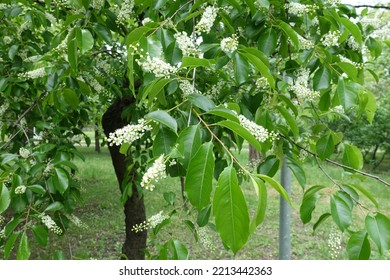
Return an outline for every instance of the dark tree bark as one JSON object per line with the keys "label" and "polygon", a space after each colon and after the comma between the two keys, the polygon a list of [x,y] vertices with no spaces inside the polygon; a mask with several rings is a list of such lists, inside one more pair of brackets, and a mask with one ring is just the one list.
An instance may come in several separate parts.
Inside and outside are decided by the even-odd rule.
{"label": "dark tree bark", "polygon": [[[126,233],[125,241],[122,248],[122,252],[128,259],[135,260],[141,260],[145,258],[145,254],[143,250],[146,248],[147,232],[145,231],[136,233],[130,229],[136,224],[140,224],[146,220],[145,207],[143,197],[139,194],[134,182],[133,184],[132,191],[133,191],[132,195],[126,202],[124,206]],[[111,133],[129,123],[121,118],[121,114],[124,108],[129,105],[134,104],[135,100],[130,98],[125,98],[123,99],[117,99],[108,109],[104,114],[102,120],[102,124],[106,137]],[[125,156],[119,152],[119,147],[115,145],[109,148],[118,183],[120,188],[125,177],[126,165]],[[131,179],[138,174],[132,174]]]}
{"label": "dark tree bark", "polygon": [[100,138],[98,126],[98,124],[96,121],[95,126],[95,150],[98,154],[99,153],[101,152],[100,142]]}

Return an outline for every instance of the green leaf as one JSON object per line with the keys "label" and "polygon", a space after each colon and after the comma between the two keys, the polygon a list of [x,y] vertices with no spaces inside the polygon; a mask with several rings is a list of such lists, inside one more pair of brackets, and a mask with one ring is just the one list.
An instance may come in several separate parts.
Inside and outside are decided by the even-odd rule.
{"label": "green leaf", "polygon": [[231,121],[239,123],[239,120],[236,113],[229,109],[225,108],[215,108],[206,112],[209,114],[221,117]]}
{"label": "green leaf", "polygon": [[166,129],[167,128],[162,127],[157,134],[153,142],[153,156],[156,157],[162,154],[168,155],[176,142],[177,138],[177,135],[170,130]]}
{"label": "green leaf", "polygon": [[223,121],[219,122],[216,124],[227,128],[231,130],[247,141],[259,152],[261,152],[261,146],[258,140],[248,131],[239,124],[235,122],[228,120]]}
{"label": "green leaf", "polygon": [[371,194],[368,190],[363,187],[360,186],[355,184],[343,184],[345,185],[356,189],[369,199],[375,206],[377,208],[379,208],[379,205],[377,201]]}
{"label": "green leaf", "polygon": [[238,184],[237,175],[235,169],[231,166],[225,168],[219,177],[213,201],[213,212],[215,219],[216,228],[224,244],[235,253],[245,244],[249,236],[249,215],[245,199],[241,189]]}
{"label": "green leaf", "polygon": [[191,67],[189,68],[198,67],[204,67],[210,69],[212,69],[212,67],[215,62],[212,60],[202,58],[198,58],[194,57],[184,56],[182,59],[182,63],[180,67],[180,68],[184,68]]}
{"label": "green leaf", "polygon": [[94,45],[94,40],[92,35],[89,30],[83,29],[76,29],[76,35],[77,45],[81,51],[82,55],[83,54],[92,49]]}
{"label": "green leaf", "polygon": [[62,91],[65,102],[69,105],[74,109],[78,109],[77,108],[79,104],[79,99],[76,93],[73,89],[67,88],[66,89],[62,89],[64,90]]}
{"label": "green leaf", "polygon": [[238,52],[235,52],[233,56],[234,68],[233,66],[235,80],[238,85],[239,85],[247,81],[249,76],[250,71],[250,67],[249,63],[244,55]]}
{"label": "green leaf", "polygon": [[325,220],[331,216],[331,214],[329,213],[324,213],[324,214],[320,216],[320,217],[317,221],[313,226],[313,233],[318,227],[318,226],[322,224]]}
{"label": "green leaf", "polygon": [[187,260],[188,258],[188,251],[184,244],[183,244],[179,241],[175,240],[174,239],[172,244],[173,246],[173,259],[176,260]]}
{"label": "green leaf", "polygon": [[174,205],[175,200],[176,196],[177,195],[173,192],[164,192],[163,195],[165,201],[170,205]]}
{"label": "green leaf", "polygon": [[369,243],[367,231],[363,230],[363,231],[356,232],[352,234],[351,235],[348,242],[346,247],[348,255],[350,260],[367,260],[370,258],[371,250],[370,241]]}
{"label": "green leaf", "polygon": [[9,259],[10,253],[11,255],[12,250],[14,247],[15,242],[17,239],[20,233],[21,232],[12,232],[11,236],[8,239],[4,247],[4,258],[5,260]]}
{"label": "green leaf", "polygon": [[64,207],[62,203],[58,201],[56,201],[47,206],[47,209],[46,207],[45,212],[48,211],[57,211],[63,208]]}
{"label": "green leaf", "polygon": [[261,224],[264,220],[267,206],[267,190],[265,185],[263,181],[255,177],[251,176],[250,176],[253,187],[254,187],[257,198],[257,206],[255,214],[253,219],[250,224],[250,233],[252,233],[256,230],[257,226]]}
{"label": "green leaf", "polygon": [[358,26],[352,22],[348,19],[344,17],[340,17],[340,20],[344,26],[345,26],[355,39],[358,44],[361,45],[363,42],[362,35]]}
{"label": "green leaf", "polygon": [[17,45],[13,45],[9,48],[8,52],[8,56],[12,62],[12,59],[13,61],[15,57],[17,52],[18,52],[19,48],[19,46]]}
{"label": "green leaf", "polygon": [[106,26],[96,22],[94,23],[93,24],[93,29],[97,35],[107,43],[110,44],[112,39],[111,31],[107,28],[106,27]]}
{"label": "green leaf", "polygon": [[152,0],[152,4],[155,10],[157,10],[163,7],[164,7],[167,2],[167,0]]}
{"label": "green leaf", "polygon": [[323,135],[320,139],[319,138],[316,144],[316,151],[320,159],[324,160],[334,153],[334,149],[335,147],[332,135],[330,134],[325,134],[327,135]]}
{"label": "green leaf", "polygon": [[376,110],[377,110],[377,106],[375,97],[371,92],[367,91],[366,92],[367,98],[367,102],[365,108],[366,117],[370,124],[373,122]]}
{"label": "green leaf", "polygon": [[358,93],[361,87],[357,84],[352,82],[346,81],[344,79],[340,78],[338,83],[337,90],[337,95],[339,99],[342,106],[347,110],[351,109],[353,107],[358,104]]}
{"label": "green leaf", "polygon": [[304,188],[306,184],[306,175],[303,167],[301,163],[292,157],[287,157],[287,164],[289,168],[293,173],[301,187]]}
{"label": "green leaf", "polygon": [[312,212],[314,211],[316,204],[317,200],[321,196],[317,193],[312,194],[312,195],[304,197],[300,209],[300,217],[303,223],[306,224],[310,222],[312,217]]}
{"label": "green leaf", "polygon": [[192,158],[189,164],[187,174],[185,181],[185,190],[187,194],[189,200],[193,206],[200,210],[208,205],[210,201],[210,197],[212,189],[212,183],[215,164],[214,161],[213,145],[211,141],[203,144]]}
{"label": "green leaf", "polygon": [[7,187],[3,184],[2,185],[0,189],[1,196],[0,197],[0,214],[7,210],[9,206],[11,201],[10,197],[10,193]]}
{"label": "green leaf", "polygon": [[325,66],[321,66],[315,73],[313,79],[313,86],[314,90],[319,91],[319,90],[328,89],[330,85],[331,81],[331,71]]}
{"label": "green leaf", "polygon": [[[42,195],[46,194],[46,190],[40,185],[36,184],[32,185],[31,185],[26,188],[30,189],[32,192]],[[1,210],[0,212],[1,214]]]}
{"label": "green leaf", "polygon": [[285,190],[277,181],[272,178],[267,176],[263,174],[256,174],[256,176],[263,180],[274,188],[289,204],[291,207],[292,205],[288,194]]}
{"label": "green leaf", "polygon": [[342,69],[344,73],[345,73],[351,78],[355,81],[356,81],[358,75],[358,71],[356,67],[350,63],[346,62],[338,62],[337,65],[338,66]]}
{"label": "green leaf", "polygon": [[343,232],[350,224],[352,219],[352,210],[349,206],[348,203],[337,194],[333,194],[331,197],[330,205],[331,207],[331,211],[332,217],[334,221]]}
{"label": "green leaf", "polygon": [[68,188],[69,186],[69,180],[68,173],[63,169],[59,167],[55,167],[55,172],[53,178],[53,182],[54,186],[58,192],[59,191],[63,195]]}
{"label": "green leaf", "polygon": [[34,235],[35,239],[40,246],[45,247],[47,246],[48,242],[48,230],[45,226],[41,225],[36,225],[32,227],[32,231]]}
{"label": "green leaf", "polygon": [[183,166],[186,167],[194,154],[196,153],[201,145],[201,138],[200,131],[198,125],[192,125],[182,130],[182,131],[179,136],[177,141],[178,145],[178,150],[184,157],[183,162]]}
{"label": "green leaf", "polygon": [[211,212],[211,204],[210,204],[204,208],[200,211],[199,211],[197,219],[197,223],[199,227],[202,227],[208,224],[209,219]]}
{"label": "green leaf", "polygon": [[8,163],[13,161],[13,160],[18,158],[18,155],[15,154],[5,153],[0,156],[2,158],[1,165],[4,165]]}
{"label": "green leaf", "polygon": [[64,251],[58,250],[56,250],[53,257],[55,261],[56,260],[65,260],[65,256],[63,252]]}
{"label": "green leaf", "polygon": [[142,93],[142,100],[144,100],[148,97],[149,103],[152,103],[154,99],[164,88],[170,81],[171,83],[171,79],[159,78],[155,80],[147,86],[144,89]]}
{"label": "green leaf", "polygon": [[286,35],[291,41],[296,49],[299,49],[300,44],[299,43],[299,39],[297,34],[294,30],[290,25],[283,21],[278,21],[278,25],[277,25]]}
{"label": "green leaf", "polygon": [[166,126],[176,133],[177,131],[177,124],[176,120],[172,117],[166,112],[161,110],[159,110],[150,113],[145,116],[146,119],[148,119],[156,121]]}
{"label": "green leaf", "polygon": [[70,36],[68,43],[68,52],[67,50],[68,61],[73,71],[73,72],[77,73],[78,68],[78,64],[77,47],[77,43],[75,38],[72,38],[72,40]]}
{"label": "green leaf", "polygon": [[22,234],[22,236],[19,245],[16,258],[18,260],[28,260],[31,254],[27,235],[25,231]]}
{"label": "green leaf", "polygon": [[215,106],[214,102],[207,97],[203,95],[197,94],[193,93],[195,94],[192,94],[188,95],[188,98],[191,103],[197,107],[205,111],[206,112],[214,108],[215,108]]}
{"label": "green leaf", "polygon": [[140,40],[145,34],[146,37],[147,33],[148,33],[154,29],[149,27],[143,26],[140,27],[135,29],[127,36],[126,41],[126,45],[128,46]]}
{"label": "green leaf", "polygon": [[256,56],[251,53],[244,53],[244,54],[248,59],[248,61],[252,63],[255,67],[261,74],[262,76],[266,78],[271,88],[275,88],[275,81],[269,69],[269,66],[266,65],[262,60],[262,59]]}
{"label": "green leaf", "polygon": [[299,128],[295,119],[289,112],[287,109],[281,106],[276,106],[276,107],[285,119],[294,136],[294,137],[296,140],[299,136]]}
{"label": "green leaf", "polygon": [[272,177],[276,174],[279,169],[280,165],[280,160],[273,155],[270,155],[262,162],[258,169],[258,171],[260,174],[264,174],[270,177]]}
{"label": "green leaf", "polygon": [[263,32],[259,38],[258,43],[258,47],[265,55],[270,56],[276,50],[277,42],[277,35],[276,31],[272,28],[270,28]]}
{"label": "green leaf", "polygon": [[384,215],[380,213],[376,213],[376,214],[372,216],[368,214],[365,220],[365,224],[369,237],[374,241],[378,248],[380,253],[382,254],[390,249],[390,219]]}
{"label": "green leaf", "polygon": [[362,170],[364,162],[362,152],[355,146],[347,144],[346,144],[344,146],[344,150],[343,159],[342,161],[344,165],[351,167],[358,170]]}

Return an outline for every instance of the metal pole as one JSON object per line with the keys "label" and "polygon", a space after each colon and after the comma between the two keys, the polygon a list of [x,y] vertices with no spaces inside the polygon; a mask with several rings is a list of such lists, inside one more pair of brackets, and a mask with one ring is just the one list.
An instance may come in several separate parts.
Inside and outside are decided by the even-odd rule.
{"label": "metal pole", "polygon": [[[290,241],[290,230],[291,210],[289,205],[281,195],[280,200],[280,214],[279,225],[280,223],[279,230],[279,260],[289,260],[291,256],[290,249],[291,246]],[[281,184],[289,195],[291,194],[291,172],[288,167],[286,157],[283,157],[281,172]]]}

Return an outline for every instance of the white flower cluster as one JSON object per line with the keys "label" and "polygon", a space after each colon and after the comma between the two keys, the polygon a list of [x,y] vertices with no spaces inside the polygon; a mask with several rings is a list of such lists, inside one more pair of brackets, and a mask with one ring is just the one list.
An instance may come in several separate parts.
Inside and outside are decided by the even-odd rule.
{"label": "white flower cluster", "polygon": [[45,12],[45,16],[47,20],[48,19],[51,23],[53,25],[55,25],[57,21],[57,19],[51,14],[47,12]]}
{"label": "white flower cluster", "polygon": [[176,33],[173,38],[175,38],[179,48],[182,52],[184,57],[185,56],[192,56],[201,58],[203,57],[203,53],[199,50],[199,46],[202,42],[202,37],[198,37],[197,39],[192,37],[189,37],[185,31],[181,31],[183,32]]}
{"label": "white flower cluster", "polygon": [[314,44],[311,40],[305,39],[305,38],[298,34],[298,36],[300,44],[300,48],[304,50],[306,50],[314,48]]}
{"label": "white flower cluster", "polygon": [[[103,71],[104,73],[108,75],[112,75],[115,74],[115,70],[109,62],[103,59],[98,59],[96,65],[98,69],[99,72]],[[103,72],[102,74],[104,75]],[[99,71],[100,70],[102,71]]]}
{"label": "white flower cluster", "polygon": [[148,223],[150,228],[154,228],[165,220],[171,218],[167,215],[163,215],[163,211],[160,211],[160,212],[152,216],[148,219]]}
{"label": "white flower cluster", "polygon": [[269,83],[268,81],[265,77],[261,77],[259,78],[255,81],[255,85],[257,89],[262,90],[267,89],[269,87]]}
{"label": "white flower cluster", "polygon": [[121,24],[125,24],[130,17],[131,13],[133,12],[134,4],[134,0],[124,0],[117,16],[117,18],[116,22],[118,25]]}
{"label": "white flower cluster", "polygon": [[31,153],[30,152],[29,150],[23,147],[19,149],[19,153],[22,158],[26,158],[25,159],[29,157]]}
{"label": "white flower cluster", "polygon": [[341,2],[340,0],[324,0],[324,5],[327,6],[335,7],[339,5]]}
{"label": "white flower cluster", "polygon": [[0,217],[0,226],[4,223],[5,219],[1,214]]}
{"label": "white flower cluster", "polygon": [[0,239],[2,239],[6,238],[5,233],[5,228],[3,228],[0,232]]}
{"label": "white flower cluster", "polygon": [[91,4],[91,6],[95,9],[99,10],[104,6],[105,2],[105,0],[93,0]]}
{"label": "white flower cluster", "polygon": [[93,76],[88,73],[84,73],[83,77],[81,76],[78,78],[82,78],[84,77],[86,82],[99,94],[108,94],[108,92]]}
{"label": "white flower cluster", "polygon": [[338,31],[331,31],[323,36],[322,40],[322,44],[325,46],[330,47],[334,46],[338,46],[338,41],[341,35],[342,34]]}
{"label": "white flower cluster", "polygon": [[148,54],[145,60],[136,59],[136,62],[142,67],[144,71],[151,73],[152,73],[157,77],[164,77],[168,78],[171,74],[175,74],[178,70],[180,65],[176,66],[173,66],[168,63],[164,62],[162,59],[155,57],[151,58]]}
{"label": "white flower cluster", "polygon": [[286,5],[290,14],[297,15],[295,16],[301,17],[305,15],[305,14],[314,13],[318,7],[317,5],[307,5],[294,2],[290,2],[292,3],[286,4]]}
{"label": "white flower cluster", "polygon": [[218,96],[225,85],[225,82],[222,80],[220,80],[216,83],[218,84],[214,84],[207,90],[206,95],[207,96],[211,98],[214,98]]}
{"label": "white flower cluster", "polygon": [[339,256],[342,248],[341,247],[341,243],[342,235],[338,230],[334,229],[330,232],[328,240],[328,244],[330,256],[331,259],[334,260],[338,259]]}
{"label": "white flower cluster", "polygon": [[202,32],[209,33],[213,25],[217,15],[218,9],[218,8],[211,6],[207,6],[200,20],[196,26],[195,25],[195,30],[198,34]]}
{"label": "white flower cluster", "polygon": [[356,42],[355,38],[352,36],[350,36],[347,41],[347,45],[353,50],[360,50],[361,48],[361,47],[358,42]]}
{"label": "white flower cluster", "polygon": [[107,138],[106,139],[110,146],[114,145],[119,146],[124,143],[128,143],[130,144],[134,141],[139,139],[143,136],[146,131],[150,131],[152,128],[151,126],[146,124],[146,120],[142,118],[138,120],[138,124],[130,124],[125,126],[125,127],[115,130],[115,132],[109,134],[109,137]]}
{"label": "white flower cluster", "polygon": [[201,92],[194,87],[192,83],[189,82],[191,81],[185,80],[180,80],[179,83],[179,87],[182,91],[185,97],[186,96],[187,96],[194,93],[201,94]]}
{"label": "white flower cluster", "polygon": [[293,91],[297,97],[298,101],[302,102],[305,101],[312,101],[319,97],[320,93],[317,91],[311,90],[308,85],[309,78],[310,72],[309,74],[309,69],[302,69],[302,70],[298,72],[298,76],[294,84],[289,86],[289,90]]}
{"label": "white flower cluster", "polygon": [[201,227],[197,229],[198,238],[199,242],[207,249],[211,252],[213,252],[217,249],[216,248],[215,244],[210,235],[207,231],[206,227]]}
{"label": "white flower cluster", "polygon": [[50,163],[48,163],[43,171],[43,174],[45,177],[50,175],[53,169],[54,169],[54,165]]}
{"label": "white flower cluster", "polygon": [[154,215],[145,221],[139,224],[134,225],[131,230],[137,233],[137,232],[141,232],[155,227],[161,223],[165,220],[171,218],[167,215],[163,215],[163,211],[160,211],[160,212]]}
{"label": "white flower cluster", "polygon": [[331,110],[336,113],[342,114],[346,113],[344,111],[344,109],[342,105],[337,105],[339,106],[336,106]]}
{"label": "white flower cluster", "polygon": [[153,191],[155,187],[154,183],[158,182],[161,179],[166,178],[166,166],[164,160],[164,154],[163,154],[158,158],[157,158],[153,164],[146,172],[142,177],[141,186],[147,190]]}
{"label": "white flower cluster", "polygon": [[9,106],[9,104],[4,102],[0,107],[0,114],[2,117],[8,108]]}
{"label": "white flower cluster", "polygon": [[47,75],[46,70],[45,72],[45,67],[41,67],[34,70],[29,71],[24,73],[20,73],[18,76],[19,78],[26,79],[35,79],[43,77]]}
{"label": "white flower cluster", "polygon": [[361,63],[354,62],[347,58],[341,55],[338,55],[339,58],[341,62],[345,62],[353,65],[357,68],[361,69],[363,68],[363,64]]}
{"label": "white flower cluster", "polygon": [[39,215],[39,217],[44,225],[50,230],[56,234],[58,235],[62,234],[62,229],[53,221],[51,217],[43,213]]}
{"label": "white flower cluster", "polygon": [[40,55],[33,55],[35,56],[31,56],[24,59],[24,62],[34,62],[38,61],[41,57]]}
{"label": "white flower cluster", "polygon": [[147,17],[142,20],[142,24],[144,27],[147,23],[154,22],[148,17]]}
{"label": "white flower cluster", "polygon": [[85,223],[81,221],[78,217],[73,214],[68,214],[66,213],[65,215],[75,226],[83,229],[87,229],[88,227]]}
{"label": "white flower cluster", "polygon": [[259,125],[252,121],[248,120],[245,116],[241,115],[239,115],[240,124],[246,129],[260,142],[264,142],[268,139],[275,140],[277,137],[276,133],[272,132],[270,132],[265,128],[263,126]]}
{"label": "white flower cluster", "polygon": [[237,50],[238,44],[237,35],[235,34],[234,33],[232,37],[228,37],[223,39],[222,40],[220,44],[222,51],[223,51],[228,54],[232,53]]}
{"label": "white flower cluster", "polygon": [[308,155],[308,152],[306,150],[302,149],[299,151],[299,160],[302,162],[304,162],[306,159]]}
{"label": "white flower cluster", "polygon": [[3,42],[6,44],[10,44],[13,40],[10,36],[4,36],[3,38]]}
{"label": "white flower cluster", "polygon": [[17,187],[16,187],[14,192],[16,193],[14,194],[24,194],[27,188],[25,185],[21,185]]}

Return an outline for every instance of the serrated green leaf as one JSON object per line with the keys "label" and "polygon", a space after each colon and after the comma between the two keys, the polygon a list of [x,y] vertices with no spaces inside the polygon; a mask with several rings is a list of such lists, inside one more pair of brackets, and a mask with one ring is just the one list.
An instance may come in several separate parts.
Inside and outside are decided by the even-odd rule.
{"label": "serrated green leaf", "polygon": [[390,219],[386,216],[380,213],[376,213],[375,215],[367,215],[365,222],[366,229],[370,238],[374,241],[378,248],[380,253],[382,254],[390,249]]}
{"label": "serrated green leaf", "polygon": [[156,121],[164,125],[169,128],[176,133],[177,131],[177,124],[176,120],[172,117],[166,112],[161,110],[160,110],[149,113],[144,117],[147,119],[148,119]]}
{"label": "serrated green leaf", "polygon": [[364,162],[362,153],[361,152],[357,147],[353,145],[345,144],[344,146],[344,150],[343,159],[342,161],[344,165],[354,168],[354,169],[361,170],[363,167]]}
{"label": "serrated green leaf", "polygon": [[324,160],[334,153],[335,144],[334,143],[333,138],[331,134],[325,134],[327,135],[323,135],[320,139],[319,138],[316,144],[316,152],[320,159]]}
{"label": "serrated green leaf", "polygon": [[344,199],[342,199],[339,195],[335,194],[334,193],[331,197],[330,205],[331,207],[331,211],[332,217],[334,221],[343,232],[350,224],[352,219],[352,210]]}
{"label": "serrated green leaf", "polygon": [[205,207],[210,203],[210,197],[212,189],[212,183],[215,165],[214,161],[213,144],[210,142],[208,142],[203,144],[192,158],[189,163],[188,168],[187,175],[185,179],[185,191],[191,204],[198,209],[198,212]]}
{"label": "serrated green leaf", "polygon": [[213,201],[213,212],[215,219],[216,228],[224,244],[235,253],[245,244],[249,236],[249,215],[245,199],[241,189],[238,184],[237,175],[235,169],[231,166],[225,168],[219,177]]}
{"label": "serrated green leaf", "polygon": [[157,134],[153,142],[153,156],[156,157],[161,155],[162,154],[168,155],[176,142],[177,138],[177,135],[170,130],[169,130],[165,128],[161,128]]}
{"label": "serrated green leaf", "polygon": [[368,235],[366,231],[361,231],[351,234],[346,248],[350,260],[368,260],[370,257],[371,252],[371,248],[370,243],[368,239]]}
{"label": "serrated green leaf", "polygon": [[31,254],[28,239],[28,237],[25,231],[22,234],[19,245],[16,257],[17,260],[28,260]]}
{"label": "serrated green leaf", "polygon": [[192,94],[188,95],[188,98],[191,103],[197,107],[207,112],[212,109],[216,107],[215,106],[214,102],[207,97],[203,95],[193,93],[195,94]]}

